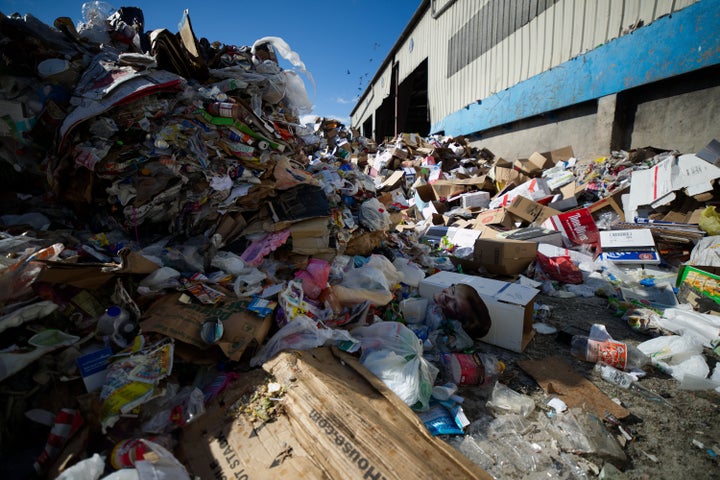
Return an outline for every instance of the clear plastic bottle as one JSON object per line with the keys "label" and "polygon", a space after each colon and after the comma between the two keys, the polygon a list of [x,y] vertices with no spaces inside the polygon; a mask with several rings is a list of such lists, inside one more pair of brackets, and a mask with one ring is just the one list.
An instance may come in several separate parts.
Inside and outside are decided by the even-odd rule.
{"label": "clear plastic bottle", "polygon": [[594,363],[601,362],[605,364],[610,365],[621,370],[630,370],[634,368],[641,368],[651,362],[650,358],[636,347],[626,343],[609,340],[600,341],[591,339],[586,336],[576,335],[571,338],[571,354],[577,358]]}
{"label": "clear plastic bottle", "polygon": [[115,333],[117,325],[129,319],[129,313],[125,310],[118,306],[114,305],[108,308],[98,320],[96,328],[96,332],[99,337],[111,336]]}
{"label": "clear plastic bottle", "polygon": [[629,389],[636,379],[630,374],[609,365],[603,364],[599,362],[594,367],[595,371],[599,373],[602,379],[610,383],[625,389]]}

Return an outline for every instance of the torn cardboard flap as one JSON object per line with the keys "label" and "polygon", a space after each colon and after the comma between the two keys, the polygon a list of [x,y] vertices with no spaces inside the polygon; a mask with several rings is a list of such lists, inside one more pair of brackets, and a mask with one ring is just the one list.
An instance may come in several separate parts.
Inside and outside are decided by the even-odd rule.
{"label": "torn cardboard flap", "polygon": [[117,275],[126,274],[148,275],[161,267],[142,255],[127,248],[123,248],[118,253],[122,263],[104,263],[96,262],[78,263],[72,260],[50,261],[42,261],[46,266],[39,275],[37,281],[50,283],[71,285],[83,289],[95,289],[100,287]]}
{"label": "torn cardboard flap", "polygon": [[186,304],[179,301],[181,293],[163,295],[147,309],[141,320],[140,327],[143,332],[156,332],[205,350],[210,346],[202,340],[200,333],[202,325],[207,319],[218,318],[222,321],[224,331],[218,345],[226,356],[232,360],[239,361],[246,349],[255,348],[263,342],[269,331],[272,324],[272,316],[260,317],[247,310],[248,302],[235,299],[222,300],[212,306],[197,304]]}
{"label": "torn cardboard flap", "polygon": [[557,396],[569,407],[579,407],[601,419],[609,413],[620,419],[627,417],[630,413],[627,409],[614,402],[591,382],[574,370],[561,357],[554,356],[536,360],[517,360],[517,365],[533,377],[546,393]]}

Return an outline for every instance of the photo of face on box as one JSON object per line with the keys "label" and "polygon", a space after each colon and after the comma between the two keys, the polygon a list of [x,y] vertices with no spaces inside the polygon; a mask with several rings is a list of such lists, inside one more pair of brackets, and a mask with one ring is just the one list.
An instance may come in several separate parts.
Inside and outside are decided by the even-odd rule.
{"label": "photo of face on box", "polygon": [[492,324],[488,309],[484,302],[474,288],[469,285],[463,284],[455,284],[442,290],[433,297],[435,303],[442,309],[443,313],[448,320],[458,320],[462,325],[464,330],[473,338],[478,339],[484,337],[490,329]]}

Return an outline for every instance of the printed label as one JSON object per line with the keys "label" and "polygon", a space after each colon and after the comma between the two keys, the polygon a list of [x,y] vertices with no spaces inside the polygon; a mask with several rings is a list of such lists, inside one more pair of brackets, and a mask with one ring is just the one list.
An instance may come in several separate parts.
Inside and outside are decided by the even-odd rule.
{"label": "printed label", "polygon": [[455,363],[452,368],[455,382],[460,386],[481,385],[484,381],[484,368],[480,359],[476,356],[472,354],[453,354],[451,361]]}
{"label": "printed label", "polygon": [[625,343],[610,341],[605,341],[601,342],[594,340],[588,340],[588,361],[595,362],[600,361],[605,364],[609,365],[621,370],[625,369],[627,362],[627,347]]}

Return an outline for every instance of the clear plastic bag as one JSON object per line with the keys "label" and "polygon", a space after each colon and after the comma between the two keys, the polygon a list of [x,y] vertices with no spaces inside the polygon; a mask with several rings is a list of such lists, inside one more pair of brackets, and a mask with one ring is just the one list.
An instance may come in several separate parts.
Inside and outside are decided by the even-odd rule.
{"label": "clear plastic bag", "polygon": [[185,425],[204,413],[204,395],[202,391],[196,387],[186,386],[178,391],[163,403],[159,404],[160,410],[142,424],[142,430],[147,433],[160,434],[169,433],[177,428]]}
{"label": "clear plastic bag", "polygon": [[522,394],[499,382],[496,382],[486,406],[495,416],[507,414],[519,414],[527,418],[535,409],[535,402],[531,397]]}
{"label": "clear plastic bag", "polygon": [[99,1],[93,1],[91,2],[85,2],[82,6],[82,10],[83,22],[78,23],[76,30],[81,37],[96,43],[110,43],[109,26],[107,20],[116,10],[110,3]]}
{"label": "clear plastic bag", "polygon": [[[284,350],[307,350],[325,345],[335,344],[346,342],[350,345],[355,345],[359,343],[346,330],[326,328],[315,321],[304,315],[300,315],[290,322],[284,325],[258,352],[250,361],[250,367],[260,366]],[[356,347],[346,345],[343,349],[347,351],[356,351]]]}

